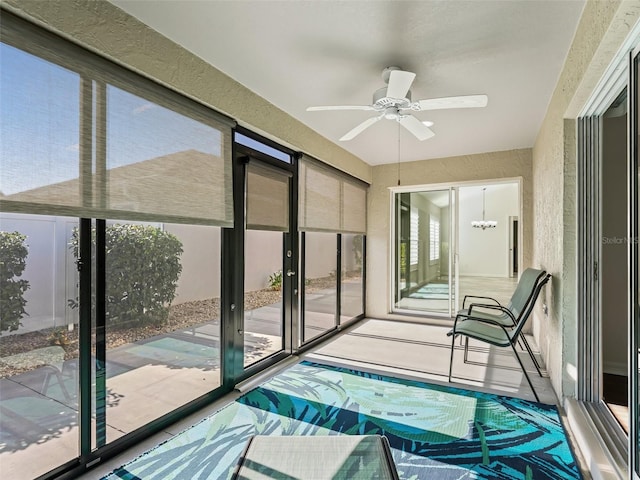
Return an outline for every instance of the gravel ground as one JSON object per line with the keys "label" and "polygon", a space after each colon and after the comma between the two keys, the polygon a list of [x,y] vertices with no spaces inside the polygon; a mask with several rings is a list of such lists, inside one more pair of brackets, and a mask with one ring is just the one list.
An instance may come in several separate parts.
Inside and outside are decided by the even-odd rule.
{"label": "gravel ground", "polygon": [[[219,298],[205,299],[171,306],[167,323],[160,325],[154,325],[124,329],[112,329],[107,332],[107,344],[109,349],[155,336],[204,324],[213,320],[213,324],[218,324],[220,304]],[[65,360],[73,359],[78,357],[78,330],[69,331],[58,328],[49,328],[38,331],[19,334],[0,336],[0,378],[10,377],[38,367],[33,365],[29,368],[17,368],[3,363],[1,357],[13,355],[52,345],[61,345],[65,350]],[[245,310],[251,310],[276,303],[281,300],[281,290],[264,289],[257,291],[244,293]],[[305,287],[305,292],[312,293],[319,290],[332,288],[335,284],[335,278],[326,277],[318,279],[307,280]]]}

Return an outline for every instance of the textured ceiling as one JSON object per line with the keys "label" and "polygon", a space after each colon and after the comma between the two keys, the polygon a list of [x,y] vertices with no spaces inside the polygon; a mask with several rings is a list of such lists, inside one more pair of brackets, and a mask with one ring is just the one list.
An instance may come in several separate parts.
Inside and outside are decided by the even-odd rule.
{"label": "textured ceiling", "polygon": [[[111,0],[114,4],[200,57],[321,134],[372,165],[405,161],[532,147],[555,86],[584,5],[584,0],[431,1],[371,0],[361,1],[307,0],[303,1]],[[316,105],[369,105],[374,91],[384,85],[380,72],[389,65],[418,74],[411,88],[413,100],[459,95],[488,94],[489,102],[486,108],[427,111],[414,113],[421,121],[430,120],[436,136],[420,142],[392,120],[379,121],[350,142],[338,142],[341,136],[369,117],[372,112],[356,111],[308,112],[305,107]]]}

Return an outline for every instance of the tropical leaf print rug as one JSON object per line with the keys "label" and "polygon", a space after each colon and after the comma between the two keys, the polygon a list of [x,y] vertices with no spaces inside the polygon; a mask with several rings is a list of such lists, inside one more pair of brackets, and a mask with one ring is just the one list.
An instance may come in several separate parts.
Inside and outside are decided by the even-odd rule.
{"label": "tropical leaf print rug", "polygon": [[229,479],[250,435],[349,435],[380,434],[388,438],[399,475],[403,479],[582,479],[555,406],[511,398],[306,362],[302,362],[284,371],[202,421],[108,475],[105,480]]}

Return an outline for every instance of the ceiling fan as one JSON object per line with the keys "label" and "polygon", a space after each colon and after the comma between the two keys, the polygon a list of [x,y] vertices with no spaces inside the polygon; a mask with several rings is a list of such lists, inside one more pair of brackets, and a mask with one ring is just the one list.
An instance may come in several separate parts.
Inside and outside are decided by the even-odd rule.
{"label": "ceiling fan", "polygon": [[485,95],[474,95],[434,98],[412,102],[410,88],[416,74],[411,72],[401,70],[397,67],[386,67],[382,74],[383,80],[389,85],[375,91],[373,95],[373,101],[371,105],[317,106],[308,107],[306,111],[355,110],[376,111],[378,115],[370,118],[361,123],[341,137],[339,141],[347,141],[352,139],[372,125],[383,119],[396,120],[419,140],[425,140],[436,135],[429,127],[434,124],[430,122],[423,122],[411,114],[411,112],[444,109],[486,107],[489,98]]}

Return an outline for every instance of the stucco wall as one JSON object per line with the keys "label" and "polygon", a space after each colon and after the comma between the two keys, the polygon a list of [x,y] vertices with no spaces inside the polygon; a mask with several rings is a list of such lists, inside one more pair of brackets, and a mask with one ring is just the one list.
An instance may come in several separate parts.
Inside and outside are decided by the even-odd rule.
{"label": "stucco wall", "polygon": [[[575,118],[592,93],[595,86],[637,19],[640,6],[637,1],[587,1],[572,44],[533,149],[533,197],[534,227],[533,266],[544,268],[554,276],[546,288],[534,312],[534,330],[553,386],[558,395],[575,396],[577,384],[577,339],[576,288],[576,171]],[[544,315],[541,306],[545,303],[549,306],[548,315]]]}
{"label": "stucco wall", "polygon": [[371,167],[360,159],[315,132],[226,75],[113,5],[105,1],[67,0],[2,0],[3,7],[112,60],[144,75],[235,119],[238,123],[294,149],[307,153],[368,183],[371,179]]}
{"label": "stucco wall", "polygon": [[[523,216],[521,220],[523,227],[523,269],[530,265],[532,248],[532,186],[531,149],[522,149],[403,163],[400,168],[401,186],[421,185],[492,180],[507,178],[522,178]],[[395,318],[390,314],[389,291],[392,274],[389,263],[391,249],[390,238],[390,187],[397,187],[398,167],[395,163],[373,167],[373,180],[368,199],[367,272],[367,316],[379,318]]]}

